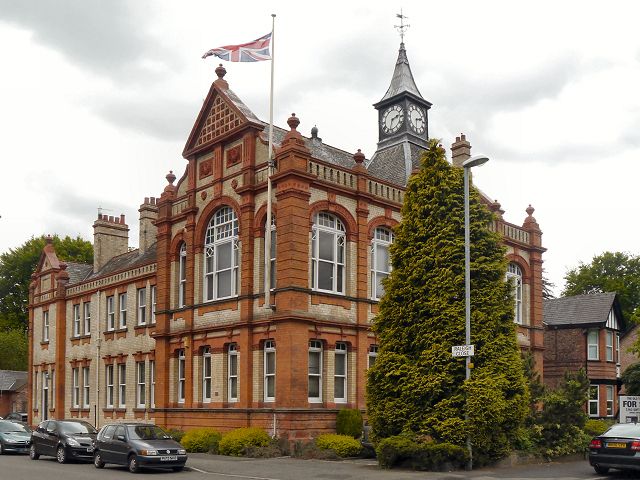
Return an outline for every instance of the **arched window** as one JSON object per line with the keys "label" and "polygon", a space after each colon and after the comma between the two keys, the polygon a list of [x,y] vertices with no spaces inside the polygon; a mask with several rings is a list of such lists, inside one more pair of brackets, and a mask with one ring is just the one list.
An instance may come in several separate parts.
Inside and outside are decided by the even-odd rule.
{"label": "arched window", "polygon": [[205,301],[227,298],[238,295],[238,222],[234,211],[228,207],[223,207],[216,212],[208,225],[205,236],[204,297]]}
{"label": "arched window", "polygon": [[183,242],[180,247],[179,254],[178,281],[178,308],[185,307],[186,289],[186,265],[187,253],[186,244]]}
{"label": "arched window", "polygon": [[394,239],[392,231],[386,228],[379,227],[375,230],[371,248],[371,271],[372,299],[380,299],[384,293],[384,288],[382,284],[382,280],[388,277],[391,270],[391,266],[389,252],[389,247]]}
{"label": "arched window", "polygon": [[523,292],[522,279],[522,270],[517,264],[509,262],[507,274],[507,281],[511,282],[514,300],[514,321],[519,324],[523,324],[522,305]]}
{"label": "arched window", "polygon": [[341,221],[333,215],[325,212],[320,212],[315,216],[312,232],[312,289],[343,294],[344,290],[345,242],[345,228]]}
{"label": "arched window", "polygon": [[[270,245],[270,289],[274,290],[276,286],[276,242],[277,238],[276,233],[276,220],[275,215],[271,215],[271,221],[270,236],[271,234]],[[265,289],[266,287],[266,276],[265,278]],[[266,227],[265,229],[265,239],[266,237]],[[265,221],[265,228],[266,226],[266,219]]]}

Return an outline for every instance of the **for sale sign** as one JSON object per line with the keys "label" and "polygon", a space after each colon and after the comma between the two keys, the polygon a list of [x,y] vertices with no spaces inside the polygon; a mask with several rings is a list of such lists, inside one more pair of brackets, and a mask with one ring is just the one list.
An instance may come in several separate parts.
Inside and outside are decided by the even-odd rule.
{"label": "for sale sign", "polygon": [[640,396],[619,396],[619,402],[620,408],[619,423],[632,423],[640,421]]}

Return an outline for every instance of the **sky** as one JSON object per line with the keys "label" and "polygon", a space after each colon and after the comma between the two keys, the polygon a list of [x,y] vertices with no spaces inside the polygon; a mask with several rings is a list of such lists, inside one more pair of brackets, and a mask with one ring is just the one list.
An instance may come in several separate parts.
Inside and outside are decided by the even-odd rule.
{"label": "sky", "polygon": [[[125,214],[130,228],[130,246],[138,246],[138,209],[144,197],[159,196],[166,184],[165,175],[172,169],[180,178],[187,163],[180,155],[220,62],[217,58],[200,59],[209,48],[251,41],[271,31],[272,12],[275,16],[275,47],[274,124],[284,127],[292,111],[300,118],[299,131],[308,136],[314,124],[325,143],[354,153],[359,148],[370,159],[378,139],[376,104],[389,86],[400,43],[397,14],[402,10],[408,25],[404,40],[414,78],[423,97],[433,103],[429,116],[429,133],[448,147],[463,132],[472,145],[472,154],[486,154],[491,161],[474,171],[474,184],[503,205],[506,220],[521,226],[530,203],[543,234],[545,273],[560,294],[566,271],[608,250],[639,254],[640,226],[634,213],[640,169],[640,36],[637,32],[640,2],[551,1],[521,2],[491,0],[438,2],[419,0],[376,2],[359,0],[318,2],[247,0],[236,3],[189,0],[66,0],[48,1],[0,0],[0,43],[3,57],[0,79],[0,165],[4,180],[0,193],[0,253],[19,246],[31,237],[46,234],[79,236],[92,241],[92,226],[99,208],[108,215]],[[268,120],[270,62],[225,64],[229,86],[262,120]]]}

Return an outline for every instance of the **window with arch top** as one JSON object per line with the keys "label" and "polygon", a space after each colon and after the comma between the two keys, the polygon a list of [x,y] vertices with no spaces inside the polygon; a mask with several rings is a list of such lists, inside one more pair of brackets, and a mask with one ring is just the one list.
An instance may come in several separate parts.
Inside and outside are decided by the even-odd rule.
{"label": "window with arch top", "polygon": [[180,308],[185,306],[186,292],[186,267],[187,253],[186,244],[182,241],[179,251],[178,279],[178,307]]}
{"label": "window with arch top", "polygon": [[205,259],[204,272],[204,301],[208,301],[232,297],[238,295],[238,259],[239,255],[238,224],[235,212],[229,207],[223,207],[215,212],[206,230],[204,250]]}
{"label": "window with arch top", "polygon": [[518,324],[523,324],[522,303],[523,296],[522,271],[520,267],[516,263],[510,262],[508,266],[507,275],[507,281],[511,282],[514,301],[514,321]]}
{"label": "window with arch top", "polygon": [[344,285],[345,281],[344,275],[345,261],[345,228],[342,222],[335,216],[326,212],[321,212],[315,215],[312,231],[312,289],[322,291],[344,294],[345,289]]}
{"label": "window with arch top", "polygon": [[389,247],[393,241],[393,233],[389,228],[379,227],[375,229],[371,247],[371,273],[372,299],[380,299],[384,293],[384,288],[382,284],[383,280],[388,277],[391,270]]}

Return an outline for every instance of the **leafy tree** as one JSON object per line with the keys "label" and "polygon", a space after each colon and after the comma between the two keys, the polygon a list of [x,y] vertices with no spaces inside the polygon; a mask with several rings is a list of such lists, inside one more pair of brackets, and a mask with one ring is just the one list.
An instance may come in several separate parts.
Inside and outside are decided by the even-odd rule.
{"label": "leafy tree", "polygon": [[28,360],[28,342],[26,334],[22,331],[18,330],[11,330],[9,331],[0,331],[0,370],[27,370]]}
{"label": "leafy tree", "polygon": [[565,279],[565,286],[562,296],[608,292],[617,292],[623,316],[629,321],[636,322],[640,316],[640,273],[640,257],[622,252],[606,252],[593,257],[591,263],[587,264],[581,263],[576,267],[566,272]]}
{"label": "leafy tree", "polygon": [[631,365],[627,367],[624,371],[621,376],[622,383],[624,384],[626,393],[628,395],[640,395],[640,362]]}
{"label": "leafy tree", "polygon": [[[403,217],[391,247],[392,271],[385,284],[385,290],[373,328],[379,339],[380,350],[376,362],[368,372],[367,411],[375,438],[382,438],[404,433],[427,435],[438,441],[464,446],[467,434],[471,434],[475,459],[496,459],[508,453],[521,430],[528,410],[529,397],[513,319],[513,300],[505,278],[507,263],[499,235],[491,230],[492,214],[481,204],[477,191],[472,190],[470,202],[471,268],[471,341],[476,349],[470,382],[465,381],[465,359],[452,357],[451,346],[465,344],[464,217],[463,171],[446,162],[444,149],[433,139],[422,159],[422,169],[409,179],[402,212]],[[465,405],[470,420],[465,423]]]}
{"label": "leafy tree", "polygon": [[542,295],[543,299],[554,299],[555,297],[554,290],[556,286],[554,283],[549,280],[544,269],[543,268],[542,277]]}
{"label": "leafy tree", "polygon": [[[12,249],[0,255],[0,330],[20,329],[24,331],[28,323],[28,315],[27,311],[29,287],[31,276],[36,267],[43,249],[46,243],[46,236],[31,238],[18,248]],[[91,243],[79,237],[73,238],[68,236],[61,238],[56,235],[53,239],[53,244],[57,255],[60,260],[87,263],[93,263],[93,248]]]}

